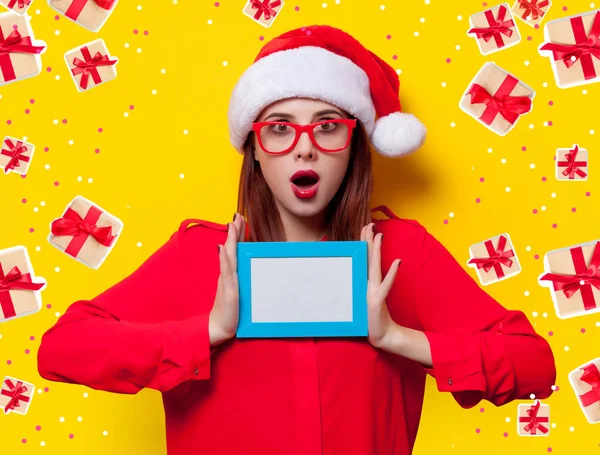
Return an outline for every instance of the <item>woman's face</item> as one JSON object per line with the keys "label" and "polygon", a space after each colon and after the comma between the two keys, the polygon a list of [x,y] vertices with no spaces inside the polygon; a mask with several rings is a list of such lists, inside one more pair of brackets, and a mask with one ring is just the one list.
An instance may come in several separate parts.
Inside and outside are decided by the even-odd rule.
{"label": "woman's face", "polygon": [[[350,156],[351,142],[341,151],[331,153],[323,152],[313,145],[308,134],[302,134],[296,146],[288,153],[281,155],[273,155],[265,152],[260,146],[255,134],[253,139],[255,158],[259,162],[265,179],[273,194],[280,212],[284,210],[298,217],[309,217],[319,214],[325,209],[340,187],[347,170]],[[292,98],[278,101],[264,108],[255,121],[277,121],[301,124],[308,124],[331,119],[349,118],[348,114],[339,108],[323,101],[305,98]],[[317,191],[314,197],[309,193],[302,197],[297,186],[292,183],[292,177],[298,170],[314,170],[319,176]],[[346,128],[339,124],[328,124],[316,127],[315,136],[321,138],[323,142],[332,140],[333,135],[343,132],[335,133],[331,128]],[[294,134],[290,127],[271,125],[269,135],[271,141],[285,141],[280,134]],[[263,143],[268,148],[265,139],[263,134]]]}

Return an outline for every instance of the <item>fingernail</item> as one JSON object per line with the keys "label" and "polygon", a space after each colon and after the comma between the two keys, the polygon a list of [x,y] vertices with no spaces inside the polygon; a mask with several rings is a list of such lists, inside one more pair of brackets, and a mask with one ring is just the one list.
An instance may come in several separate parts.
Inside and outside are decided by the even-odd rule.
{"label": "fingernail", "polygon": [[237,213],[234,213],[233,220],[235,222],[237,215]]}
{"label": "fingernail", "polygon": [[384,234],[381,234],[381,241],[383,241]]}
{"label": "fingernail", "polygon": [[218,251],[220,255],[220,245],[218,245]]}
{"label": "fingernail", "polygon": [[376,232],[375,229],[375,224],[372,224],[372,232],[375,233]]}

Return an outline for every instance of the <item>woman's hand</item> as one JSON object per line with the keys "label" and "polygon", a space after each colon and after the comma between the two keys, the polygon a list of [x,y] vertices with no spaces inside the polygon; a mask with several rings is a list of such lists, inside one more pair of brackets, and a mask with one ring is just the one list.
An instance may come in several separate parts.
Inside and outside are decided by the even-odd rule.
{"label": "woman's hand", "polygon": [[237,329],[239,317],[239,293],[237,269],[237,243],[244,240],[245,228],[245,222],[244,217],[236,213],[235,221],[228,224],[228,235],[224,245],[219,245],[220,275],[218,280],[215,301],[209,317],[209,333],[211,346],[219,344],[235,336]]}
{"label": "woman's hand", "polygon": [[366,241],[368,244],[368,277],[367,300],[368,328],[368,341],[375,347],[380,348],[386,344],[386,337],[390,336],[397,325],[390,316],[385,300],[390,290],[396,275],[401,259],[395,259],[382,283],[381,276],[381,245],[383,234],[379,233],[374,236],[374,222],[362,228],[361,235],[361,241]]}

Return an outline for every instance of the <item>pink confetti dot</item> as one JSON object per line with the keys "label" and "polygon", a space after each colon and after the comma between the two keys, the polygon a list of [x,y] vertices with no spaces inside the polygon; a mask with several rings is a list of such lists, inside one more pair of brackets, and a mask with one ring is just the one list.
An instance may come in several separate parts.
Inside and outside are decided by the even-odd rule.
{"label": "pink confetti dot", "polygon": [[557,224],[555,222],[552,226],[553,228],[557,228]]}
{"label": "pink confetti dot", "polygon": [[74,438],[74,435],[73,434],[69,434],[69,438],[72,439]]}
{"label": "pink confetti dot", "polygon": [[567,11],[567,6],[563,6],[562,9],[563,11]]}
{"label": "pink confetti dot", "polygon": [[480,203],[481,199],[480,201],[480,198],[476,198],[475,202],[476,200],[476,203]]}
{"label": "pink confetti dot", "polygon": [[31,233],[35,232],[34,231],[34,228],[30,228],[29,231]]}
{"label": "pink confetti dot", "polygon": [[527,147],[526,146],[522,146],[521,149],[522,151],[526,151],[527,149]]}
{"label": "pink confetti dot", "polygon": [[480,433],[481,430],[478,428],[474,431],[476,431],[476,433]]}
{"label": "pink confetti dot", "polygon": [[27,108],[25,111],[26,114],[29,114],[30,112],[29,108],[28,110]]}
{"label": "pink confetti dot", "polygon": [[310,36],[312,33],[310,30],[307,30],[306,33],[306,35]]}
{"label": "pink confetti dot", "polygon": [[55,20],[59,20],[60,18],[60,16],[59,15],[55,15],[54,18]]}
{"label": "pink confetti dot", "polygon": [[299,5],[298,7],[297,5],[294,9],[296,10],[294,11],[299,11],[300,9]]}
{"label": "pink confetti dot", "polygon": [[589,191],[584,194],[589,197],[590,195],[591,197],[591,193]]}
{"label": "pink confetti dot", "polygon": [[22,177],[20,178],[25,179],[26,178],[26,174],[24,174],[20,176]]}
{"label": "pink confetti dot", "polygon": [[63,119],[62,122],[64,124],[68,123],[67,122],[67,119]]}
{"label": "pink confetti dot", "polygon": [[129,108],[131,110],[135,109],[134,108],[134,105],[130,105]]}
{"label": "pink confetti dot", "polygon": [[11,120],[7,120],[6,124],[7,123],[9,125],[13,122]]}
{"label": "pink confetti dot", "polygon": [[219,7],[219,2],[215,2],[215,7]]}
{"label": "pink confetti dot", "polygon": [[101,126],[99,129],[98,127],[98,132],[101,133],[103,132],[103,128]]}
{"label": "pink confetti dot", "polygon": [[49,388],[47,387],[45,387],[44,390],[44,392],[49,392]]}
{"label": "pink confetti dot", "polygon": [[14,30],[18,30],[18,25],[16,24],[14,24],[13,27]]}
{"label": "pink confetti dot", "polygon": [[149,33],[148,29],[147,31],[146,29],[144,32],[144,35],[148,35]]}
{"label": "pink confetti dot", "polygon": [[41,430],[41,426],[39,425],[36,426],[36,431],[40,431]]}
{"label": "pink confetti dot", "polygon": [[55,181],[54,184],[54,186],[59,186],[59,182],[57,181]]}
{"label": "pink confetti dot", "polygon": [[535,29],[539,29],[539,24],[535,24],[534,27]]}
{"label": "pink confetti dot", "polygon": [[34,336],[30,336],[30,340],[32,341],[36,339],[35,338]]}
{"label": "pink confetti dot", "polygon": [[581,331],[582,334],[586,332],[586,329],[584,328],[582,328]]}
{"label": "pink confetti dot", "polygon": [[557,158],[556,155],[554,155],[553,159],[555,162]]}
{"label": "pink confetti dot", "polygon": [[24,444],[27,443],[27,439],[23,438],[21,442]]}
{"label": "pink confetti dot", "polygon": [[553,101],[550,100],[548,103],[551,107],[554,103],[553,102]]}
{"label": "pink confetti dot", "polygon": [[534,254],[534,259],[537,259],[535,260],[539,259],[539,255],[537,253],[535,256]]}
{"label": "pink confetti dot", "polygon": [[392,37],[389,33],[386,37],[389,41]]}
{"label": "pink confetti dot", "polygon": [[[547,451],[550,452],[552,452],[552,448],[550,447],[548,447]],[[563,7],[564,10],[566,10],[566,7]]]}
{"label": "pink confetti dot", "polygon": [[20,201],[23,203],[26,203],[27,201],[28,200],[24,198]]}
{"label": "pink confetti dot", "polygon": [[482,5],[482,6],[486,7],[487,6],[487,2],[483,2]]}
{"label": "pink confetti dot", "polygon": [[572,212],[576,212],[576,208],[574,207],[570,210],[572,210]]}
{"label": "pink confetti dot", "polygon": [[559,391],[560,389],[560,387],[559,386],[555,386],[555,391]]}
{"label": "pink confetti dot", "polygon": [[12,361],[11,360],[7,360],[6,364],[7,362],[7,365],[11,365]]}
{"label": "pink confetti dot", "polygon": [[52,70],[52,68],[51,67],[47,67],[46,70],[47,72],[51,72]]}
{"label": "pink confetti dot", "polygon": [[537,209],[533,209],[533,214],[537,214],[538,212],[538,210]]}
{"label": "pink confetti dot", "polygon": [[545,176],[543,176],[542,179],[543,183],[544,182],[547,180]]}
{"label": "pink confetti dot", "polygon": [[448,224],[448,220],[446,219],[444,219],[443,223],[446,224]]}
{"label": "pink confetti dot", "polygon": [[532,37],[531,36],[527,36],[527,40],[530,41],[532,40]]}
{"label": "pink confetti dot", "polygon": [[551,331],[549,331],[548,334],[548,336],[553,336],[553,332]]}
{"label": "pink confetti dot", "polygon": [[392,57],[395,61],[397,59],[397,55],[394,54]]}
{"label": "pink confetti dot", "polygon": [[134,29],[133,32],[134,34],[138,34],[138,30],[136,29]]}
{"label": "pink confetti dot", "polygon": [[451,61],[450,57],[449,59],[448,57],[446,60],[446,63],[450,63]]}
{"label": "pink confetti dot", "polygon": [[35,102],[35,100],[34,99],[30,99],[30,104],[34,104]]}
{"label": "pink confetti dot", "polygon": [[25,354],[29,354],[30,352],[29,348],[28,350],[27,348],[25,351]]}
{"label": "pink confetti dot", "polygon": [[480,177],[479,181],[480,179],[480,182],[484,182],[484,177]]}
{"label": "pink confetti dot", "polygon": [[49,147],[44,147],[44,152],[48,152],[49,151]]}
{"label": "pink confetti dot", "polygon": [[483,408],[484,407],[480,408],[480,412],[482,413],[486,410]]}
{"label": "pink confetti dot", "polygon": [[508,433],[506,432],[504,432],[503,436],[506,437],[508,437]]}
{"label": "pink confetti dot", "polygon": [[548,126],[552,126],[553,124],[553,122],[552,121],[548,121]]}
{"label": "pink confetti dot", "polygon": [[51,310],[52,306],[51,304],[47,304],[46,306],[49,310],[50,308]]}
{"label": "pink confetti dot", "polygon": [[98,154],[100,153],[100,149],[95,149],[95,153]]}

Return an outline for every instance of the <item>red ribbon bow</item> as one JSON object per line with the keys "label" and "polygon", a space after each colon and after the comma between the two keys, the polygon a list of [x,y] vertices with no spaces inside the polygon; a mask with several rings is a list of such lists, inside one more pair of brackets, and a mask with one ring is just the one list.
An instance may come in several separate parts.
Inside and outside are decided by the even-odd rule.
{"label": "red ribbon bow", "polygon": [[116,0],[73,0],[65,12],[65,16],[77,22],[77,20],[83,9],[89,1],[93,1],[97,6],[108,11],[114,6]]}
{"label": "red ribbon bow", "polygon": [[22,274],[17,266],[15,266],[5,276],[0,262],[0,308],[2,308],[3,317],[6,319],[16,316],[15,308],[9,293],[10,290],[16,290],[39,291],[45,284],[45,282],[34,283],[29,273]]}
{"label": "red ribbon bow", "polygon": [[488,43],[493,36],[498,48],[503,47],[505,44],[502,38],[502,33],[508,37],[511,37],[513,33],[512,29],[515,25],[512,19],[504,20],[508,11],[504,5],[501,5],[498,11],[498,15],[495,19],[490,9],[485,11],[485,15],[489,25],[486,27],[471,28],[467,33],[475,33],[478,39],[482,38]]}
{"label": "red ribbon bow", "polygon": [[502,264],[508,268],[512,266],[513,261],[508,258],[514,257],[514,252],[511,250],[504,251],[507,244],[507,238],[504,236],[499,236],[498,245],[497,249],[494,248],[491,240],[485,241],[485,246],[488,252],[489,256],[488,258],[473,258],[467,263],[472,264],[476,264],[478,269],[483,268],[487,274],[493,266],[499,279],[505,275],[501,265]]}
{"label": "red ribbon bow", "polygon": [[590,385],[591,390],[579,396],[582,406],[585,407],[589,406],[592,404],[600,401],[600,371],[594,363],[592,363],[582,368],[583,372],[579,380],[586,383]]}
{"label": "red ribbon bow", "polygon": [[7,173],[11,170],[15,168],[20,166],[20,161],[26,162],[30,162],[30,157],[22,155],[28,151],[27,146],[24,146],[22,141],[18,141],[16,146],[12,141],[8,139],[4,141],[8,145],[8,150],[4,149],[0,152],[1,155],[9,156],[10,159],[4,168],[4,173]]}
{"label": "red ribbon bow", "polygon": [[81,73],[80,86],[83,90],[86,90],[88,86],[89,76],[91,75],[93,80],[96,85],[103,81],[102,80],[97,69],[100,66],[110,66],[116,64],[118,60],[110,60],[108,55],[103,55],[98,51],[92,59],[88,46],[83,46],[80,51],[84,59],[83,61],[76,56],[73,61],[74,68],[72,68],[72,73],[75,77]]}
{"label": "red ribbon bow", "polygon": [[31,0],[11,0],[8,4],[8,8],[13,8],[18,2],[18,8],[21,9],[31,4]]}
{"label": "red ribbon bow", "polygon": [[2,72],[5,82],[11,81],[16,79],[16,77],[10,56],[11,53],[16,53],[39,54],[45,49],[45,46],[33,46],[30,36],[22,37],[18,30],[14,28],[9,36],[5,38],[0,27],[0,71]]}
{"label": "red ribbon bow", "polygon": [[527,10],[523,13],[522,17],[524,20],[527,16],[531,16],[531,20],[536,20],[544,15],[545,12],[541,8],[548,6],[549,2],[548,0],[544,0],[538,4],[538,0],[519,0],[519,9],[523,9]]}
{"label": "red ribbon bow", "polygon": [[540,406],[540,402],[536,400],[536,403],[527,410],[528,417],[519,417],[519,422],[530,422],[524,428],[525,432],[530,432],[532,435],[535,434],[538,429],[543,433],[547,433],[549,429],[540,423],[545,422],[543,423],[549,422],[549,417],[539,417],[538,414]]}
{"label": "red ribbon bow", "polygon": [[19,401],[29,402],[31,398],[23,395],[28,390],[26,386],[24,386],[22,381],[18,381],[16,385],[9,379],[6,379],[5,381],[9,389],[8,390],[2,389],[1,394],[10,397],[10,399],[5,407],[4,411],[6,414],[11,410],[17,407],[21,407]]}
{"label": "red ribbon bow", "polygon": [[574,149],[570,149],[569,152],[565,156],[565,161],[560,161],[556,164],[561,167],[566,166],[566,169],[561,173],[565,176],[568,176],[569,179],[574,179],[574,175],[576,174],[582,178],[586,177],[587,173],[580,169],[579,170],[579,166],[586,166],[588,162],[584,161],[576,161],[577,153],[580,151],[577,144]]}
{"label": "red ribbon bow", "polygon": [[555,291],[562,291],[567,298],[571,298],[577,291],[581,292],[585,310],[596,308],[596,304],[592,288],[593,286],[600,290],[600,241],[597,241],[595,246],[589,266],[586,265],[582,247],[580,246],[571,248],[570,251],[575,271],[575,275],[548,273],[544,274],[539,280],[551,281]]}
{"label": "red ribbon bow", "polygon": [[253,9],[258,9],[253,19],[257,20],[260,19],[261,15],[264,15],[264,20],[268,21],[272,16],[276,16],[277,12],[274,8],[281,5],[281,1],[279,0],[272,1],[268,0],[250,0]]}
{"label": "red ribbon bow", "polygon": [[[91,222],[87,220],[87,214],[85,220],[75,211],[69,207],[62,218],[54,220],[51,224],[51,233],[57,236],[74,236],[75,238],[83,236],[86,238],[90,235],[99,243],[105,246],[109,247],[112,243],[116,235],[112,235],[112,226],[98,227],[95,222]],[[92,214],[96,211],[100,212],[97,208],[93,207],[89,210]]]}
{"label": "red ribbon bow", "polygon": [[553,54],[554,61],[562,60],[566,67],[571,68],[580,59],[585,80],[596,78],[596,73],[592,56],[600,59],[600,13],[596,13],[594,19],[589,35],[586,35],[582,17],[578,16],[570,19],[571,25],[576,44],[546,43],[539,50],[550,50]]}

